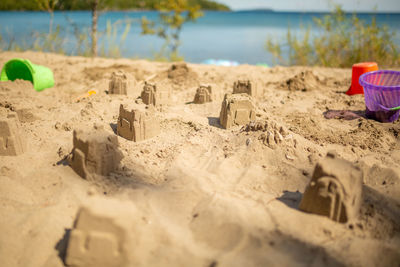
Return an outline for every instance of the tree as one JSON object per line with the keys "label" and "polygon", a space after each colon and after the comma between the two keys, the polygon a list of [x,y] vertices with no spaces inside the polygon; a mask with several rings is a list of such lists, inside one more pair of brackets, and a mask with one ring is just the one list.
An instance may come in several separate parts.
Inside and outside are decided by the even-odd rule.
{"label": "tree", "polygon": [[91,5],[92,23],[92,29],[91,33],[92,43],[92,55],[93,57],[97,57],[98,53],[97,46],[97,32],[98,18],[98,14],[99,0],[91,0]]}
{"label": "tree", "polygon": [[50,15],[49,34],[52,35],[54,16],[54,11],[58,3],[58,0],[35,0],[36,3],[39,9],[42,10],[47,11]]}
{"label": "tree", "polygon": [[179,56],[178,49],[181,43],[180,42],[180,36],[184,23],[191,21],[195,21],[203,15],[199,5],[190,5],[187,0],[164,0],[155,5],[155,7],[159,12],[159,20],[157,28],[157,22],[151,21],[144,17],[142,19],[142,34],[156,35],[164,39],[165,43],[160,52],[159,57],[165,58],[164,48],[169,49],[167,56],[168,59],[174,61],[183,59]]}

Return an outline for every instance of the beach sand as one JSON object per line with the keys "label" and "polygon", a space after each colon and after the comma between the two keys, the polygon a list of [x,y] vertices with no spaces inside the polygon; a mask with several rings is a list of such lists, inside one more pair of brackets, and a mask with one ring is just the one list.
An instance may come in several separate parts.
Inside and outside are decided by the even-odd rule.
{"label": "beach sand", "polygon": [[[246,65],[228,67],[188,64],[188,71],[170,71],[172,63],[160,63],[141,60],[73,57],[35,52],[1,52],[0,65],[13,58],[24,58],[53,69],[56,87],[37,93],[28,81],[0,82],[0,119],[12,116],[18,118],[20,139],[25,143],[24,152],[17,156],[0,156],[0,266],[63,266],[70,236],[80,207],[87,206],[101,216],[103,212],[126,224],[126,239],[129,244],[129,258],[125,263],[129,266],[397,266],[400,262],[400,122],[383,124],[363,117],[365,108],[363,95],[348,96],[344,93],[350,85],[352,70],[311,67],[279,67],[269,68]],[[119,148],[123,156],[118,169],[103,179],[82,179],[67,163],[73,147],[73,130],[95,131],[100,128],[114,136],[120,104],[134,104],[142,90],[145,80],[154,83],[160,88],[168,88],[171,93],[170,104],[155,108],[161,132],[155,137],[137,143],[118,136]],[[303,212],[297,208],[317,162],[324,158],[330,150],[363,170],[363,199],[359,219],[348,223],[337,223],[328,218]],[[242,125],[223,130],[218,122],[224,93],[231,93],[234,81],[249,80],[258,90],[254,99],[257,120],[287,131],[285,139],[273,144],[264,141],[262,131],[244,131]],[[127,95],[112,95],[107,93],[112,71],[124,70],[129,81]],[[213,102],[202,104],[192,103],[199,84],[210,84],[216,96]],[[96,94],[85,98],[81,97],[91,90],[97,90]]]}

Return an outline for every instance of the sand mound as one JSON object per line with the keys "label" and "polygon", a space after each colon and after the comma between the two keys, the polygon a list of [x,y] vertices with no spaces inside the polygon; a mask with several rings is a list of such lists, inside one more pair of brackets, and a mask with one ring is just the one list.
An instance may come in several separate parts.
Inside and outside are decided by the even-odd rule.
{"label": "sand mound", "polygon": [[296,114],[287,119],[289,124],[292,125],[289,129],[301,135],[307,139],[320,144],[331,144],[350,145],[364,150],[368,149],[372,151],[392,151],[396,145],[397,141],[394,139],[395,135],[379,127],[375,123],[361,118],[357,120],[357,124],[351,129],[337,129],[333,130],[328,128],[322,127],[320,123],[324,118],[312,118],[305,114]]}
{"label": "sand mound", "polygon": [[154,81],[158,84],[162,84],[163,86],[167,86],[175,90],[191,89],[200,85],[199,78],[196,72],[193,71],[186,63],[182,62],[183,63],[175,63],[170,66],[168,70],[162,72],[152,79]]}
{"label": "sand mound", "polygon": [[279,86],[290,91],[310,91],[314,90],[319,89],[319,87],[321,82],[318,76],[315,75],[312,71],[308,70],[304,71],[303,71],[296,75],[291,78],[287,79],[286,82],[283,83]]}
{"label": "sand mound", "polygon": [[128,73],[134,77],[138,80],[142,80],[146,78],[149,74],[149,72],[144,69],[138,69],[136,66],[117,64],[113,64],[113,65],[105,67],[94,67],[92,66],[84,68],[83,73],[84,73],[86,78],[91,80],[94,81],[105,78],[111,78],[112,73],[115,71],[122,71],[126,73]]}

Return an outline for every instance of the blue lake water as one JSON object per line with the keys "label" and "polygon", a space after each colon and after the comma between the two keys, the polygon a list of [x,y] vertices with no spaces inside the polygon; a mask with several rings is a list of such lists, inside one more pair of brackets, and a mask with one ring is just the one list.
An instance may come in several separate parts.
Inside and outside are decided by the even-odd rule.
{"label": "blue lake water", "polygon": [[[272,58],[264,47],[268,36],[284,44],[288,28],[294,33],[300,35],[304,32],[304,28],[310,26],[312,34],[318,34],[317,28],[312,23],[314,17],[321,17],[325,14],[317,13],[296,13],[253,11],[241,12],[220,12],[208,11],[195,23],[185,24],[181,35],[182,44],[179,51],[184,57],[186,61],[198,63],[210,58],[231,60],[250,64],[263,63],[272,64]],[[106,12],[101,14],[99,21],[99,31],[104,33],[107,21],[113,23],[119,20],[132,20],[131,28],[124,43],[119,43],[119,37],[123,31],[123,26],[120,26],[115,42],[122,50],[122,56],[127,57],[152,58],[155,52],[159,51],[163,43],[163,39],[153,36],[144,36],[140,34],[141,28],[139,20],[144,16],[150,19],[157,19],[158,13],[153,11],[122,11],[118,12]],[[47,32],[49,28],[49,14],[42,12],[0,12],[0,32],[8,43],[12,37],[17,42],[29,43],[33,41],[32,32]],[[71,22],[75,23],[81,30],[89,29],[91,21],[90,12],[83,11],[75,12],[55,12],[54,25],[60,25],[63,29],[62,34],[67,36],[66,41],[63,45],[68,54],[76,54],[75,45],[76,40],[73,34],[73,28]],[[375,15],[378,24],[387,24],[391,30],[396,33],[395,40],[400,46],[400,14],[379,14]],[[360,18],[371,22],[372,15],[366,14],[358,14]],[[102,46],[102,38],[100,37],[100,46]],[[106,50],[108,45],[104,44]]]}

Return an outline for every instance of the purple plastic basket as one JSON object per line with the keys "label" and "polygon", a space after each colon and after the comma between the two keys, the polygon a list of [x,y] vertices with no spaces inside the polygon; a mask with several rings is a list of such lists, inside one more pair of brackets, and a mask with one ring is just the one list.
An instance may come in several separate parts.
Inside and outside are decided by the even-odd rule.
{"label": "purple plastic basket", "polygon": [[399,118],[400,110],[400,71],[379,70],[366,73],[360,76],[359,81],[360,85],[364,87],[364,92],[366,108],[366,113],[367,117],[383,122],[391,122],[395,121]]}

